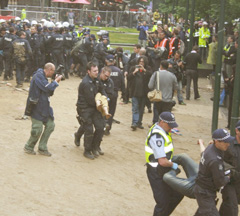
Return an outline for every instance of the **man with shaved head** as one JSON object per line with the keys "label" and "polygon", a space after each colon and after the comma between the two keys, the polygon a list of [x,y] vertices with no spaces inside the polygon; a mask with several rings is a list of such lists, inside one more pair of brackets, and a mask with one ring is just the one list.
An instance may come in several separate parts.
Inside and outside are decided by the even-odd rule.
{"label": "man with shaved head", "polygon": [[[51,78],[54,74],[55,70],[55,66],[51,62],[44,65],[44,69],[40,68],[35,72],[31,81],[25,114],[26,115],[31,116],[32,124],[31,135],[29,139],[25,145],[24,151],[29,154],[34,155],[37,153],[33,150],[40,137],[38,149],[39,154],[46,156],[51,156],[51,154],[48,150],[47,145],[48,140],[51,134],[54,130],[55,125],[54,122],[53,111],[50,105],[49,97],[53,95],[54,91],[59,84],[57,84],[61,81],[62,75],[56,76],[55,80],[49,83],[47,78]],[[45,127],[43,131],[43,126]]]}

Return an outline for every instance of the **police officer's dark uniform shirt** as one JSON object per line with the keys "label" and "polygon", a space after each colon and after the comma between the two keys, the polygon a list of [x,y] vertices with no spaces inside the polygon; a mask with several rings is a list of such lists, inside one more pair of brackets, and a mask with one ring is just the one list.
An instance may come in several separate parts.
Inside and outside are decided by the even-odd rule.
{"label": "police officer's dark uniform shirt", "polygon": [[3,52],[11,52],[13,51],[13,47],[12,42],[17,38],[16,35],[8,33],[9,34],[6,34],[3,38]]}
{"label": "police officer's dark uniform shirt", "polygon": [[94,56],[101,61],[105,62],[104,61],[106,56],[108,55],[107,50],[107,46],[102,42],[99,43],[95,45],[97,46],[94,46]]}
{"label": "police officer's dark uniform shirt", "polygon": [[26,39],[21,38],[17,38],[19,39],[14,40],[13,44],[14,50],[14,58],[18,59],[19,57],[21,58],[23,56],[27,58],[28,57],[32,55],[32,51],[29,43]]}
{"label": "police officer's dark uniform shirt", "polygon": [[107,96],[103,86],[99,80],[98,79],[94,79],[94,80],[87,74],[83,79],[81,83],[80,84],[78,91],[78,97],[77,106],[81,109],[94,108],[96,109],[95,97],[98,92],[102,94],[103,95]]}
{"label": "police officer's dark uniform shirt", "polygon": [[229,178],[228,177],[224,175],[223,152],[220,150],[216,148],[214,144],[210,144],[205,150],[202,154],[201,161],[200,159],[199,171],[198,175],[196,179],[196,184],[203,188],[213,192],[215,192],[223,186],[224,186],[229,182]]}
{"label": "police officer's dark uniform shirt", "polygon": [[93,49],[94,50],[92,41],[87,37],[83,39],[83,43],[81,45],[79,49],[79,51],[85,54],[90,55],[93,53]]}
{"label": "police officer's dark uniform shirt", "polygon": [[236,183],[240,184],[240,145],[235,138],[234,140],[230,145],[227,150],[224,154],[224,161],[233,166],[235,171],[233,178],[231,182],[232,183]]}
{"label": "police officer's dark uniform shirt", "polygon": [[125,91],[125,87],[124,76],[120,69],[115,66],[111,65],[110,64],[109,69],[110,67],[112,72],[111,72],[110,76],[113,81],[114,85],[114,91],[117,92],[120,90],[121,90],[121,91],[124,96]]}
{"label": "police officer's dark uniform shirt", "polygon": [[63,35],[59,33],[56,33],[52,35],[47,41],[47,45],[49,45],[53,48],[51,49],[62,51],[63,49],[64,39]]}
{"label": "police officer's dark uniform shirt", "polygon": [[40,54],[40,44],[39,35],[36,33],[32,34],[31,35],[30,45],[34,54],[36,55]]}
{"label": "police officer's dark uniform shirt", "polygon": [[71,50],[73,46],[73,38],[69,33],[65,33],[63,34],[64,40],[64,50]]}
{"label": "police officer's dark uniform shirt", "polygon": [[102,80],[100,80],[103,86],[108,98],[111,100],[114,95],[114,84],[112,79],[110,78],[108,78],[108,79],[104,81]]}

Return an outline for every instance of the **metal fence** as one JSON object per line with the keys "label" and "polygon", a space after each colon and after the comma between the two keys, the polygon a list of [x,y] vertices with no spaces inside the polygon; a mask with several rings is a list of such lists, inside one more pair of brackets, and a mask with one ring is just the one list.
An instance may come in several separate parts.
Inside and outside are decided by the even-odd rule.
{"label": "metal fence", "polygon": [[[122,27],[135,28],[138,22],[143,20],[147,21],[150,26],[151,22],[152,15],[144,12],[120,11],[108,11],[88,10],[87,8],[77,9],[68,8],[48,7],[29,6],[19,5],[9,5],[9,9],[15,14],[21,18],[21,11],[24,7],[26,9],[27,19],[35,19],[39,20],[46,17],[46,14],[51,14],[55,16],[57,21],[68,21],[68,13],[71,9],[74,13],[74,24],[81,24],[91,26],[114,27]],[[97,18],[100,14],[100,20]]]}
{"label": "metal fence", "polygon": [[[39,21],[44,18],[47,19],[49,17],[49,13],[40,11],[27,11],[26,9],[26,19],[31,20],[35,20]],[[0,14],[3,16],[16,16],[21,18],[21,15],[22,11],[17,9],[10,9],[4,10],[0,9]],[[54,16],[56,21],[59,21],[59,13],[55,12],[51,12],[50,14],[52,17],[52,15]]]}

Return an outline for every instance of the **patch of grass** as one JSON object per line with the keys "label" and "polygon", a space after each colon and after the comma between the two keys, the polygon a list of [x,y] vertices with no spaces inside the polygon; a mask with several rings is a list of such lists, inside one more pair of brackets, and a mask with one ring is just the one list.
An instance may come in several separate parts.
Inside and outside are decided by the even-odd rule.
{"label": "patch of grass", "polygon": [[138,33],[137,29],[135,28],[128,28],[118,27],[120,28],[114,27],[105,27],[89,26],[84,26],[90,28],[92,30],[98,31],[102,30],[113,31],[118,32],[133,33]]}

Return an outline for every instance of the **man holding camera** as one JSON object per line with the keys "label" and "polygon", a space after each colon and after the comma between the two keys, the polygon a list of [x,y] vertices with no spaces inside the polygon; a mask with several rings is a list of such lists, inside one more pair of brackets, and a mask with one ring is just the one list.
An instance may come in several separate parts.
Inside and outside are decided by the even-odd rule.
{"label": "man holding camera", "polygon": [[[61,75],[57,76],[53,82],[49,83],[47,79],[52,77],[55,71],[55,67],[53,63],[48,63],[44,65],[44,69],[38,69],[32,78],[27,102],[27,106],[25,111],[25,115],[31,116],[32,124],[31,135],[24,148],[24,151],[29,154],[33,155],[37,154],[35,153],[34,148],[40,137],[40,140],[38,150],[39,154],[46,156],[51,156],[51,154],[48,150],[47,145],[48,140],[51,134],[54,130],[55,125],[54,122],[53,111],[50,106],[49,97],[53,95],[55,89],[57,88],[62,77]],[[43,125],[45,126],[44,131],[43,130]]]}
{"label": "man holding camera", "polygon": [[147,41],[148,33],[147,33],[149,28],[148,27],[145,20],[144,22],[143,20],[143,23],[139,23],[137,27],[137,30],[140,31],[139,34],[139,39],[138,44],[139,44],[143,47],[145,48],[147,43]]}

